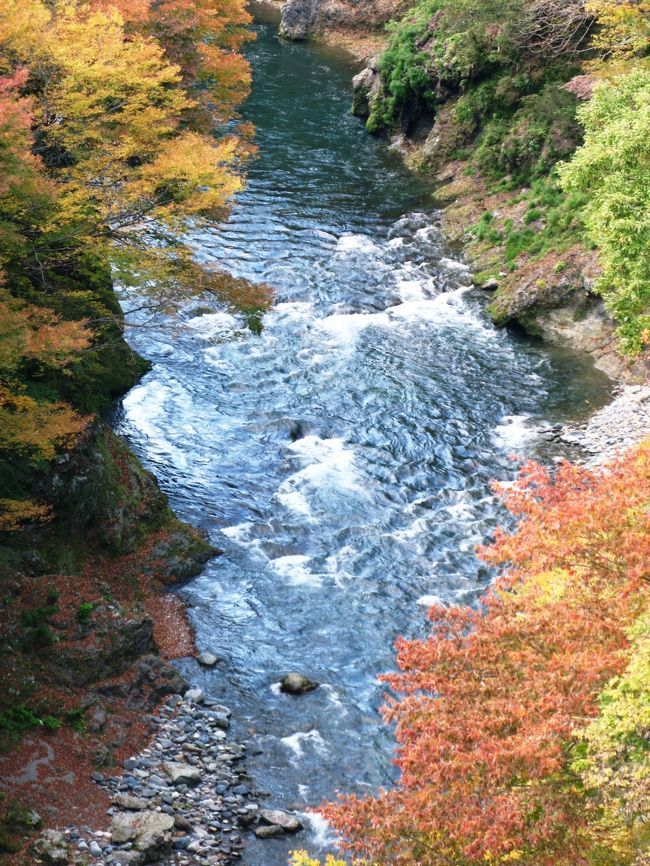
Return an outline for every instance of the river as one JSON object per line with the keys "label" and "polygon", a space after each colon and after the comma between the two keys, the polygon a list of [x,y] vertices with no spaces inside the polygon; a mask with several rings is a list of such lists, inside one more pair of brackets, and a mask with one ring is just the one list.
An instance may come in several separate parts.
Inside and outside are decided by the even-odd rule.
{"label": "river", "polygon": [[[249,769],[258,789],[270,792],[269,803],[302,810],[339,790],[369,791],[392,781],[391,738],[377,717],[383,694],[376,676],[394,666],[392,644],[397,634],[422,635],[429,601],[472,602],[491,577],[472,551],[504,517],[491,492],[490,480],[514,474],[509,454],[552,456],[535,432],[542,425],[582,417],[609,395],[608,382],[585,362],[492,327],[467,271],[445,245],[428,186],[407,173],[382,142],[369,137],[350,112],[352,61],[324,48],[281,43],[272,23],[257,24],[258,39],[250,48],[255,87],[243,113],[255,124],[260,152],[228,224],[192,235],[198,257],[243,277],[272,284],[277,300],[259,337],[246,329],[243,319],[203,300],[187,305],[176,317],[160,316],[128,331],[131,344],[154,363],[151,372],[124,399],[115,424],[159,480],[179,516],[204,529],[224,552],[184,589],[200,647],[224,656],[225,662],[207,671],[189,659],[182,667],[190,680],[233,707],[237,734],[251,739]],[[324,827],[312,818],[311,834],[291,840],[252,841],[245,855],[247,866],[285,864],[287,848],[299,844],[315,849],[324,843]],[[303,671],[323,685],[299,699],[279,693],[278,680],[289,670]]]}

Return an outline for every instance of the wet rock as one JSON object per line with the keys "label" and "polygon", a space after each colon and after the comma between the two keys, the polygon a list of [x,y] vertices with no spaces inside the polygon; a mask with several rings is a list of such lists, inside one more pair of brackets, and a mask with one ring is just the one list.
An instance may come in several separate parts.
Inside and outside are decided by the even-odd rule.
{"label": "wet rock", "polygon": [[277,837],[284,835],[285,831],[279,825],[262,825],[255,828],[254,832],[256,837],[262,839]]}
{"label": "wet rock", "polygon": [[199,664],[206,667],[214,667],[220,660],[221,658],[209,651],[205,651],[196,657]]}
{"label": "wet rock", "polygon": [[164,762],[163,768],[169,777],[172,783],[177,786],[182,785],[192,786],[198,784],[201,780],[201,772],[198,768],[188,764],[173,762]]}
{"label": "wet rock", "polygon": [[200,573],[205,563],[215,556],[219,555],[223,552],[212,545],[196,531],[192,532],[179,522],[177,531],[172,533],[157,544],[154,548],[151,555],[151,564],[144,567],[160,573],[165,582],[183,582]]}
{"label": "wet rock", "polygon": [[102,850],[99,844],[94,840],[92,840],[89,845],[88,848],[90,854],[95,857],[99,857],[102,856]]}
{"label": "wet rock", "polygon": [[282,832],[289,833],[294,833],[299,831],[303,826],[299,820],[293,815],[280,809],[260,809],[260,817],[266,824],[281,828]]}
{"label": "wet rock", "polygon": [[33,843],[32,850],[38,859],[47,864],[51,864],[55,866],[68,863],[68,846],[63,834],[55,830],[46,830],[41,837]]}
{"label": "wet rock", "polygon": [[291,672],[281,679],[281,690],[287,694],[300,695],[313,690],[319,686],[319,683],[311,680],[305,675],[295,672]]}

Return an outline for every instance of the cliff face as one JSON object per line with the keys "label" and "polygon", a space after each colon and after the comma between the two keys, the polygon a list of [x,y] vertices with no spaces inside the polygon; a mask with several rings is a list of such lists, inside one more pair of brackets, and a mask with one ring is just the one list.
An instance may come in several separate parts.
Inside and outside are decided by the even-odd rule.
{"label": "cliff face", "polygon": [[357,31],[370,33],[381,32],[384,26],[390,19],[400,15],[413,4],[413,0],[289,0],[283,6],[280,33],[287,38],[299,40],[328,31]]}

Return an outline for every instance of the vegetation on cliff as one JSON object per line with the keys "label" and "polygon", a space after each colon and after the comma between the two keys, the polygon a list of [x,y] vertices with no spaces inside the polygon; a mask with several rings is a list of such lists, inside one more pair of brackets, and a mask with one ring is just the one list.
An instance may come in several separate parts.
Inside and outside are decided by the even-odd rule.
{"label": "vegetation on cliff", "polygon": [[[144,0],[140,3],[10,0],[0,9],[0,305],[3,323],[0,335],[0,529],[14,530],[24,522],[50,516],[49,504],[33,497],[55,454],[75,444],[95,413],[135,382],[147,366],[123,343],[121,313],[111,285],[113,277],[151,292],[158,306],[199,291],[241,294],[241,285],[195,265],[190,250],[178,239],[189,217],[195,221],[223,217],[234,193],[242,187],[242,166],[252,149],[249,126],[232,122],[234,107],[246,94],[251,74],[239,50],[249,36],[249,17],[241,0],[186,2],[182,0]],[[248,312],[253,313],[269,301],[263,291],[255,298],[242,299]]]}
{"label": "vegetation on cliff", "polygon": [[[617,323],[622,349],[636,357],[648,346],[649,239],[647,225],[648,212],[647,73],[650,50],[650,9],[644,0],[574,0],[563,5],[552,0],[516,0],[483,4],[473,0],[419,0],[403,18],[389,25],[389,46],[379,60],[379,81],[369,99],[367,124],[371,131],[401,131],[416,140],[429,133],[418,152],[421,165],[433,170],[452,160],[467,178],[481,177],[482,216],[461,231],[470,242],[481,280],[496,276],[502,284],[493,306],[495,318],[505,320],[516,314],[525,323],[527,307],[561,303],[589,281],[590,248],[597,248],[600,275],[594,284]],[[578,265],[575,279],[563,274],[562,253]],[[520,291],[519,271],[536,274],[525,292]],[[580,264],[588,271],[587,279],[580,278]],[[459,180],[454,187],[462,197],[463,185]]]}
{"label": "vegetation on cliff", "polygon": [[[98,807],[90,776],[93,767],[112,765],[147,734],[141,718],[163,695],[184,688],[181,676],[152,652],[170,658],[193,651],[192,635],[174,598],[161,595],[164,585],[196,574],[215,551],[201,536],[175,518],[154,479],[101,421],[102,412],[141,377],[148,365],[127,347],[114,282],[137,287],[144,303],[158,309],[202,292],[213,293],[254,317],[269,303],[268,291],[199,267],[181,238],[187,223],[222,218],[244,181],[244,164],[253,152],[252,130],[237,118],[236,107],[249,91],[250,71],[240,49],[250,37],[245,0],[5,0],[0,9],[0,686],[0,748],[13,747],[3,763],[3,777],[30,760],[15,744],[26,731],[47,735],[48,760],[74,768],[80,799],[71,804],[67,785],[26,783],[15,793],[40,810],[39,796],[53,815]],[[0,854],[21,848],[21,836],[35,828],[19,819],[24,810],[11,798],[0,797]]]}

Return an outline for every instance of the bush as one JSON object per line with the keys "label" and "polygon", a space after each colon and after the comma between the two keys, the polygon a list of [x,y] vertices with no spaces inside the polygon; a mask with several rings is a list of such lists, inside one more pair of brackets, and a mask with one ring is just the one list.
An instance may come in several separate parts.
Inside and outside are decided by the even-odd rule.
{"label": "bush", "polygon": [[567,192],[584,194],[583,216],[587,238],[598,248],[602,274],[595,285],[617,322],[623,348],[631,355],[636,355],[650,344],[650,135],[650,70],[641,70],[598,85],[591,100],[580,108],[578,113],[585,130],[585,143],[560,171],[561,180]]}
{"label": "bush", "polygon": [[84,625],[88,623],[94,609],[94,604],[91,602],[82,602],[79,606],[76,612],[76,619],[79,624]]}

